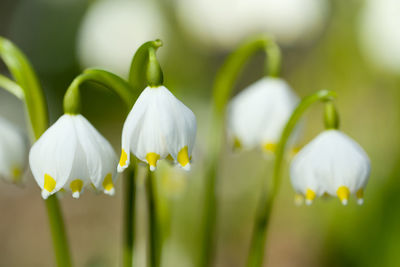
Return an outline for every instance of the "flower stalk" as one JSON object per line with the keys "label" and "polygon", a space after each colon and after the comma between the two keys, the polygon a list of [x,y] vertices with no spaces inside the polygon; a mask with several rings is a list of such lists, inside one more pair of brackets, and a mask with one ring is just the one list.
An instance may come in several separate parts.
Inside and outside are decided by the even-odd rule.
{"label": "flower stalk", "polygon": [[264,255],[264,251],[268,228],[273,207],[277,194],[278,194],[282,178],[282,168],[287,144],[292,132],[305,111],[313,104],[320,101],[330,103],[336,95],[333,91],[321,90],[314,94],[307,97],[302,100],[292,114],[283,131],[275,153],[275,159],[273,172],[272,189],[268,192],[262,192],[261,198],[256,215],[251,244],[247,264],[248,267],[258,267],[262,266]]}
{"label": "flower stalk", "polygon": [[155,173],[149,170],[146,180],[146,192],[148,209],[149,227],[148,231],[149,243],[148,245],[149,249],[149,256],[148,258],[149,262],[149,266],[154,267],[159,267],[161,258],[161,229],[159,224],[159,220],[157,210],[157,183]]}
{"label": "flower stalk", "polygon": [[130,167],[125,175],[124,184],[124,191],[125,189],[124,198],[124,211],[123,234],[123,262],[122,266],[127,267],[133,266],[133,255],[134,243],[135,221],[135,197],[136,193],[135,186],[135,178],[137,169],[137,165],[134,163],[135,167]]}
{"label": "flower stalk", "polygon": [[[75,78],[69,87],[64,97],[64,112],[70,114],[79,114],[81,108],[80,89],[80,85],[86,82],[92,82],[100,85],[108,89],[120,97],[129,110],[133,105],[139,94],[139,91],[137,90],[126,81],[118,76],[105,70],[93,69],[87,69],[80,75]],[[135,180],[136,164],[135,163],[133,169],[131,166],[125,175],[124,186],[125,191],[124,204],[123,235],[122,261],[123,267],[131,267],[133,263],[134,233],[135,227],[135,190],[136,192]]]}
{"label": "flower stalk", "polygon": [[207,167],[207,175],[205,181],[205,199],[203,229],[204,236],[201,261],[200,266],[209,266],[213,258],[215,229],[216,224],[217,204],[216,191],[218,166],[215,162],[219,162],[220,155],[222,148],[224,132],[226,107],[232,93],[237,78],[248,59],[258,51],[264,51],[268,59],[266,62],[266,75],[274,77],[278,76],[280,71],[280,52],[279,48],[271,38],[265,35],[260,35],[249,40],[243,44],[227,58],[217,74],[214,85],[213,94],[213,119],[212,123],[208,149],[209,153]]}
{"label": "flower stalk", "polygon": [[[140,93],[148,86],[156,88],[163,85],[163,75],[161,67],[157,59],[156,54],[157,49],[163,45],[161,40],[158,39],[153,41],[149,41],[140,46],[136,52],[132,60],[128,80],[131,86],[135,88]],[[149,266],[154,267],[159,267],[160,265],[161,250],[162,246],[161,231],[161,227],[158,216],[156,202],[157,204],[157,194],[155,176],[154,171],[156,162],[150,163],[150,157],[146,157],[152,171],[149,171],[146,180],[146,194],[148,213],[149,226],[148,239],[148,254]],[[123,139],[123,146],[124,144],[124,137]],[[124,147],[122,151],[124,154]],[[130,159],[130,151],[129,154]]]}
{"label": "flower stalk", "polygon": [[[7,90],[18,98],[24,101],[25,103],[34,139],[37,140],[45,131],[49,127],[47,106],[43,92],[36,75],[31,65],[23,53],[10,41],[0,36],[0,55],[15,80],[15,82],[3,76],[0,76],[0,84]],[[62,215],[59,205],[58,200],[56,196],[52,196],[45,200],[49,220],[50,230],[52,236],[56,262],[58,267],[67,267],[71,266],[71,262],[69,248]]]}
{"label": "flower stalk", "polygon": [[100,85],[108,89],[114,93],[118,95],[128,108],[129,109],[132,107],[139,94],[139,92],[132,87],[128,82],[116,75],[110,72],[104,70],[96,69],[86,69],[83,73],[76,77],[70,85],[65,94],[64,99],[64,112],[71,114],[79,114],[81,109],[80,90],[80,85],[86,82],[92,82]]}
{"label": "flower stalk", "polygon": [[51,234],[53,238],[53,244],[56,255],[56,261],[58,267],[68,267],[72,266],[71,261],[69,247],[67,239],[65,232],[65,228],[62,214],[59,206],[59,202],[56,195],[52,195],[47,199],[45,201],[47,211],[49,219],[50,227]]}

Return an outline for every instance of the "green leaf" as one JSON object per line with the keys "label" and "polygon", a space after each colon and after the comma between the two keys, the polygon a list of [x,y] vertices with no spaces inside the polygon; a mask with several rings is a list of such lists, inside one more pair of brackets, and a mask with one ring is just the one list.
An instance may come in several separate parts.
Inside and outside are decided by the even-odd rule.
{"label": "green leaf", "polygon": [[[24,54],[10,41],[0,36],[0,56],[9,70],[16,83],[23,91],[25,102],[30,120],[33,132],[36,138],[39,138],[42,133],[48,128],[48,115],[46,101],[37,77],[31,65]],[[19,98],[21,98],[20,91],[14,86],[13,90],[8,90]],[[3,77],[3,82],[10,84],[10,81],[5,81]]]}

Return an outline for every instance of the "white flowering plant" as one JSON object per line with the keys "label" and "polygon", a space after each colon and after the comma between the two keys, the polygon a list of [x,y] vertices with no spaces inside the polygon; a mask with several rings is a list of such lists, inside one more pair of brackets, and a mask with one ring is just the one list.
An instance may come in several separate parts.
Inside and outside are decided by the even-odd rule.
{"label": "white flowering plant", "polygon": [[[149,266],[156,267],[162,266],[163,224],[158,207],[156,178],[155,173],[164,159],[189,173],[191,168],[197,130],[196,115],[165,86],[163,72],[156,55],[156,50],[162,46],[161,40],[149,41],[140,46],[132,59],[128,80],[102,69],[87,69],[72,81],[64,96],[64,114],[50,126],[48,119],[47,104],[41,87],[33,69],[23,53],[9,40],[0,37],[0,55],[15,80],[0,75],[0,85],[26,103],[28,117],[33,134],[29,157],[24,137],[0,118],[0,176],[18,182],[28,156],[31,171],[46,204],[54,246],[56,263],[60,267],[72,266],[63,220],[56,194],[66,190],[77,200],[86,189],[111,195],[118,193],[115,186],[118,174],[124,172],[124,238],[122,248],[122,266],[133,266],[137,172],[141,168],[145,174],[148,214]],[[206,148],[204,205],[201,228],[204,238],[201,252],[201,266],[211,266],[215,246],[216,219],[218,212],[216,186],[219,174],[218,160],[225,152],[222,140],[227,139],[230,146],[240,147],[242,151],[258,149],[273,158],[274,162],[271,188],[262,188],[255,220],[247,263],[248,267],[259,267],[263,265],[264,251],[270,218],[281,183],[286,152],[297,147],[300,120],[305,111],[315,103],[321,102],[325,105],[324,116],[325,130],[303,148],[290,161],[290,177],[298,205],[303,199],[308,206],[318,197],[325,195],[337,197],[343,205],[348,205],[351,195],[355,196],[359,205],[364,203],[364,191],[370,175],[371,164],[368,155],[357,142],[339,130],[339,117],[334,102],[336,95],[333,91],[322,90],[301,99],[285,79],[280,76],[281,49],[272,38],[266,35],[259,35],[243,43],[227,59],[216,76],[213,94],[213,117],[211,131]],[[81,85],[87,82],[97,83],[119,96],[129,111],[122,129],[120,159],[110,143],[81,113]],[[256,52],[261,50],[266,53],[265,76],[232,97],[235,81],[246,61]]]}

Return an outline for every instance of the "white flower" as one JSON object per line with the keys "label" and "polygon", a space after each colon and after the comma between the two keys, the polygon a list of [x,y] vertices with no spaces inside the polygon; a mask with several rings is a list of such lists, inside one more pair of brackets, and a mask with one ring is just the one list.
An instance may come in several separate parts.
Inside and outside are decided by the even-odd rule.
{"label": "white flower", "polygon": [[343,205],[346,205],[351,194],[355,194],[359,204],[363,204],[363,191],[368,181],[370,172],[370,160],[365,152],[358,143],[340,131],[336,130],[326,130],[320,134],[300,151],[294,158],[291,164],[290,172],[292,184],[297,193],[305,196],[306,200],[306,204],[311,204],[315,197],[326,194],[333,196],[338,196]]}
{"label": "white flower", "polygon": [[91,186],[98,190],[102,190],[105,194],[114,195],[114,183],[116,175],[115,166],[117,159],[116,155],[112,147],[104,137],[81,115],[76,115],[64,114],[44,133],[32,147],[29,156],[30,165],[34,178],[42,190],[42,198],[46,198],[62,189],[71,191],[74,198],[78,198],[85,187]]}
{"label": "white flower", "polygon": [[235,46],[242,40],[250,35],[267,32],[275,37],[278,42],[288,44],[292,44],[296,42],[306,41],[321,32],[327,18],[326,14],[328,10],[328,1],[324,0],[176,0],[177,18],[186,31],[202,44],[229,49]]}
{"label": "white flower", "polygon": [[300,100],[295,93],[283,79],[267,77],[256,82],[245,89],[232,99],[228,111],[228,125],[230,133],[238,144],[246,148],[262,147],[268,151],[273,151],[280,138],[282,131],[290,116]]}
{"label": "white flower", "polygon": [[396,73],[400,73],[400,30],[399,32],[400,18],[399,14],[400,8],[400,1],[396,0],[367,0],[361,14],[360,27],[360,38],[362,50],[367,58],[374,64],[376,64],[386,70]]}
{"label": "white flower", "polygon": [[[149,40],[160,38],[165,41],[169,35],[168,34],[167,24],[161,12],[153,1],[143,0],[100,0],[92,4],[83,19],[78,38],[78,54],[81,64],[85,67],[100,67],[119,74],[123,76],[127,75],[133,55],[139,46]],[[163,50],[160,54],[163,55]]]}
{"label": "white flower", "polygon": [[19,182],[20,180],[26,165],[28,148],[27,147],[27,141],[21,132],[9,122],[2,118],[0,118],[0,177],[13,182]]}
{"label": "white flower", "polygon": [[122,135],[122,149],[120,161],[118,168],[119,173],[129,166],[131,152],[140,160],[146,162],[150,165],[150,170],[154,171],[158,160],[171,156],[175,162],[177,162],[186,170],[190,170],[190,159],[195,140],[196,132],[196,118],[192,111],[176,98],[168,89],[163,86],[157,87],[148,87],[142,92],[129,114],[124,125]]}

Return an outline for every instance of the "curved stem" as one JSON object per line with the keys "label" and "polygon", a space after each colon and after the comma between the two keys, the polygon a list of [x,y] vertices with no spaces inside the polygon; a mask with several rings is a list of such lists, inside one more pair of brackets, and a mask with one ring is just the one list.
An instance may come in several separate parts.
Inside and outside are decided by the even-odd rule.
{"label": "curved stem", "polygon": [[[69,87],[64,97],[64,113],[75,114],[80,113],[81,104],[80,93],[80,86],[86,82],[90,82],[98,84],[108,89],[118,95],[122,99],[129,110],[133,105],[139,95],[140,90],[135,90],[128,82],[116,75],[105,70],[93,69],[87,69],[80,75],[75,78]],[[124,184],[125,193],[124,206],[122,260],[124,267],[131,267],[133,262],[134,235],[135,227],[135,177],[136,165],[135,168],[130,167],[126,173]]]}
{"label": "curved stem", "polygon": [[216,188],[219,157],[223,142],[224,129],[225,123],[224,124],[226,106],[230,97],[238,75],[249,58],[256,52],[262,50],[266,52],[268,59],[266,62],[266,66],[271,76],[278,76],[280,69],[280,52],[279,48],[271,38],[264,35],[260,35],[247,41],[242,45],[228,57],[217,74],[214,86],[213,95],[213,118],[210,136],[210,142],[208,148],[208,160],[207,175],[205,181],[205,196],[203,230],[204,236],[201,261],[200,266],[209,266],[213,257],[216,220],[217,209]]}
{"label": "curved stem", "polygon": [[269,73],[269,76],[275,77],[279,75],[280,69],[280,62],[281,60],[279,47],[276,44],[270,37],[263,35],[251,39],[243,44],[227,58],[217,74],[214,86],[213,95],[215,112],[224,114],[226,105],[229,99],[237,78],[243,67],[250,57],[256,52],[262,50],[267,54],[266,67]]}
{"label": "curved stem", "polygon": [[148,216],[149,220],[149,234],[148,238],[149,242],[149,259],[150,263],[149,266],[154,267],[159,267],[160,265],[161,250],[160,237],[160,227],[158,223],[157,205],[156,207],[157,185],[156,178],[153,172],[150,171],[146,180],[147,203],[149,212]]}
{"label": "curved stem", "polygon": [[135,101],[139,95],[139,91],[134,89],[128,82],[116,75],[107,71],[98,69],[87,69],[80,75],[75,78],[67,90],[64,97],[64,113],[76,114],[80,112],[81,103],[80,98],[80,85],[88,81],[101,85],[115,93],[122,99],[129,109],[132,107]]}
{"label": "curved stem", "polygon": [[267,239],[267,232],[273,206],[275,200],[279,190],[282,178],[282,166],[288,140],[299,120],[304,113],[313,103],[321,101],[331,101],[336,95],[333,91],[322,90],[303,99],[292,114],[283,131],[275,153],[275,159],[273,173],[272,189],[268,192],[262,192],[261,198],[256,216],[255,222],[247,265],[249,267],[258,267],[262,266],[266,237]]}
{"label": "curved stem", "polygon": [[[48,114],[46,102],[43,92],[36,75],[31,65],[23,53],[11,42],[4,38],[0,37],[0,56],[3,60],[11,73],[16,82],[14,82],[0,75],[0,82],[2,86],[21,100],[24,100],[29,118],[31,128],[34,135],[34,139],[38,139],[45,131],[49,127],[48,118]],[[57,266],[60,267],[67,267],[71,266],[70,254],[61,211],[56,196],[50,196],[45,202],[47,210]]]}
{"label": "curved stem", "polygon": [[149,85],[153,84],[161,84],[163,81],[163,75],[161,69],[155,56],[156,50],[164,44],[158,39],[153,41],[149,41],[140,46],[137,50],[132,60],[130,70],[129,77],[128,81],[134,88],[140,92],[144,89]]}
{"label": "curved stem", "polygon": [[123,236],[123,267],[133,267],[133,255],[134,243],[135,223],[134,225],[135,219],[135,207],[134,203],[135,197],[135,179],[136,163],[134,168],[130,167],[125,173],[124,186],[125,193],[124,206],[124,213]]}

